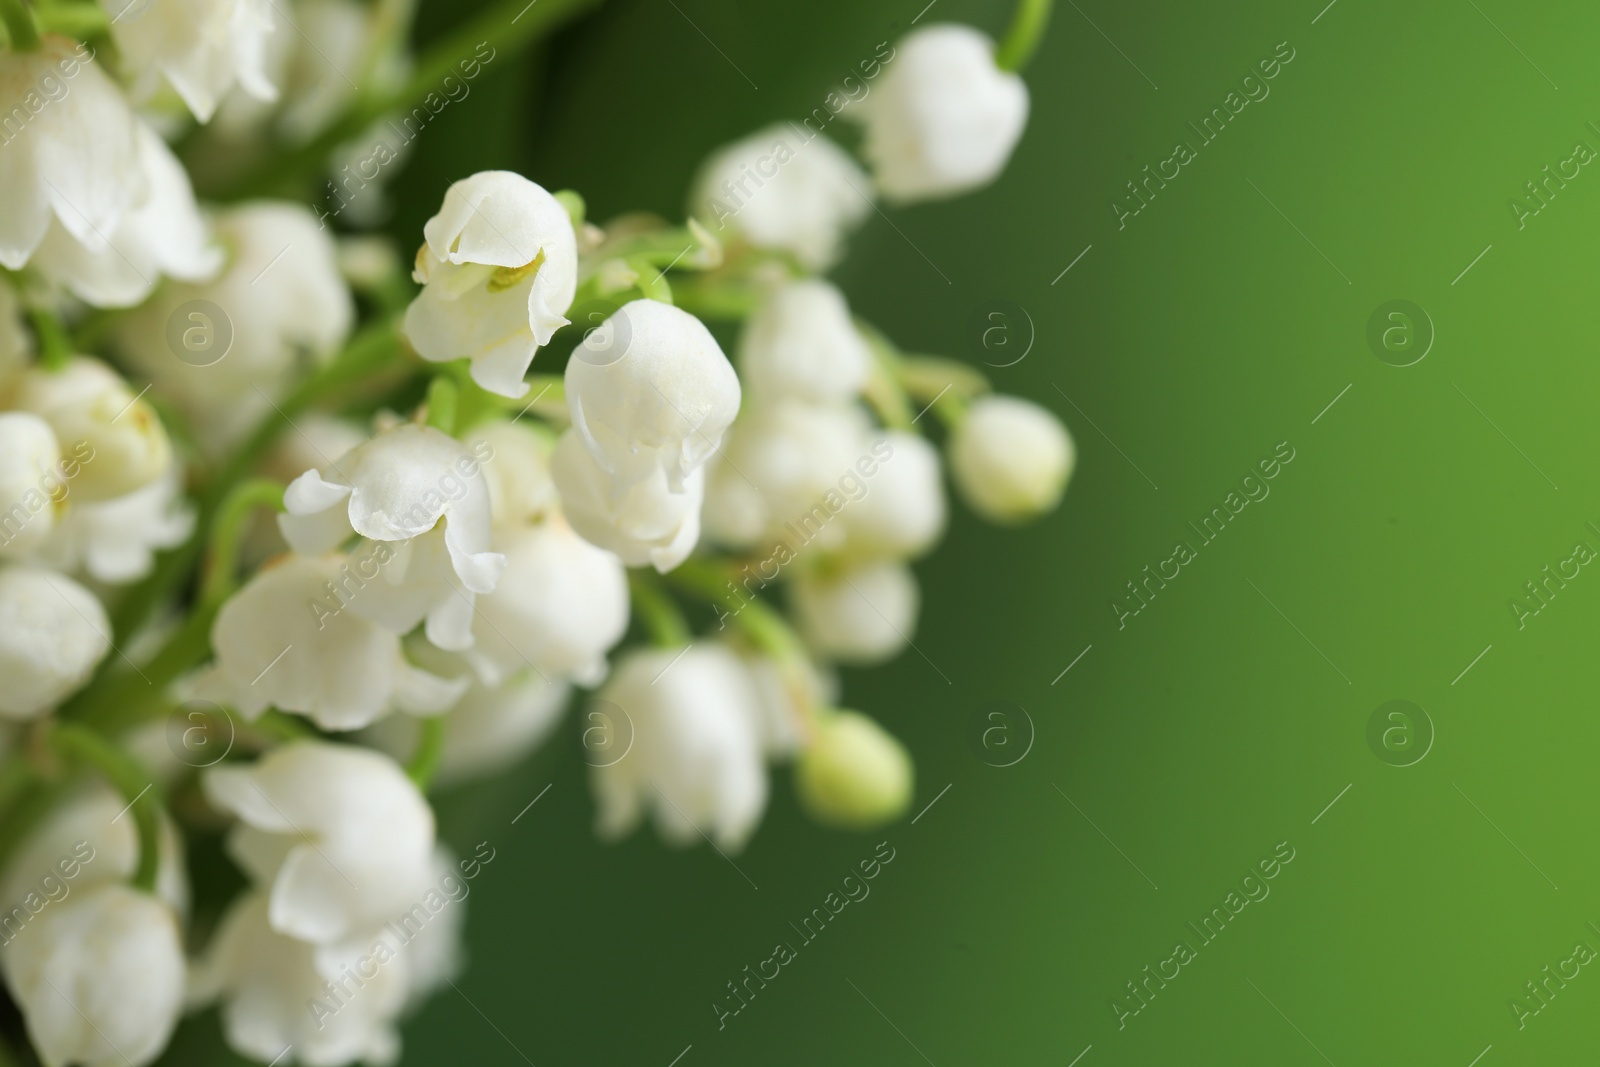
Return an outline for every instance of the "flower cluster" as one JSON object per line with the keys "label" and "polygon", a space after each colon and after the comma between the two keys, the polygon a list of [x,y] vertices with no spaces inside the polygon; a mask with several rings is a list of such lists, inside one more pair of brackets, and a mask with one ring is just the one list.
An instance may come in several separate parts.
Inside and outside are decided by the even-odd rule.
{"label": "flower cluster", "polygon": [[[775,125],[709,155],[681,226],[639,214],[596,225],[579,196],[501,169],[468,175],[447,187],[409,268],[381,238],[330,229],[329,193],[341,226],[381,218],[391,152],[374,125],[436,95],[408,71],[470,70],[460,57],[407,55],[410,5],[332,0],[102,0],[99,7],[0,0],[7,41],[0,68],[0,678],[0,972],[39,1060],[50,1066],[152,1063],[186,1011],[215,1004],[231,1047],[264,1063],[392,1063],[404,1014],[454,974],[462,910],[439,894],[482,860],[456,861],[436,831],[429,790],[513,767],[554,734],[576,689],[600,836],[615,839],[648,819],[668,843],[740,849],[762,819],[772,764],[793,761],[800,803],[819,823],[868,829],[903,815],[914,792],[909,751],[868,715],[841,708],[835,666],[885,662],[912,641],[921,596],[910,563],[933,549],[949,521],[944,472],[976,513],[1001,524],[1031,520],[1057,505],[1073,467],[1072,441],[1056,417],[952,361],[902,353],[823,276],[880,198],[892,204],[948,198],[995,181],[1022,135],[1029,97],[1017,69],[1043,25],[1034,0],[1001,46],[966,26],[928,25],[888,48],[858,111],[865,167],[809,126]],[[218,827],[247,888],[231,896],[188,877],[185,837]],[[518,47],[551,30],[564,7],[528,8]]]}

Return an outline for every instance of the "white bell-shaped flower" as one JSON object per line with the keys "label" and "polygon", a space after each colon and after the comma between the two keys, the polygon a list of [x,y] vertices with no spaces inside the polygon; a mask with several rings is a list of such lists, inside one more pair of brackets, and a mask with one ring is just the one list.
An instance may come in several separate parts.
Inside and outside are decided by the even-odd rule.
{"label": "white bell-shaped flower", "polygon": [[115,321],[113,337],[121,356],[153,381],[155,391],[180,406],[203,441],[217,445],[230,444],[249,432],[299,376],[330,359],[349,334],[355,317],[354,302],[337,266],[337,249],[330,232],[321,228],[314,214],[301,204],[257,200],[220,211],[212,218],[216,239],[227,249],[228,261],[221,273],[205,284],[167,283],[152,299]]}
{"label": "white bell-shaped flower", "polygon": [[191,985],[194,999],[202,1003],[220,999],[223,1031],[231,1049],[261,1063],[298,1063],[326,1067],[354,1064],[387,1065],[398,1059],[400,1044],[397,1022],[405,1004],[410,982],[408,952],[395,950],[392,937],[383,937],[377,925],[337,946],[319,946],[282,934],[269,919],[272,905],[266,892],[248,891],[235,900],[224,915],[208,950],[196,967]]}
{"label": "white bell-shaped flower", "polygon": [[869,478],[860,479],[867,488],[859,501],[852,504],[844,516],[847,529],[847,552],[901,559],[918,557],[930,549],[944,532],[947,515],[939,452],[921,436],[913,432],[889,431],[875,441],[871,450],[877,462],[877,471]]}
{"label": "white bell-shaped flower", "polygon": [[790,252],[809,270],[824,271],[838,260],[844,235],[858,227],[872,211],[871,182],[848,153],[821,134],[792,123],[779,123],[715,151],[702,166],[693,186],[687,212],[725,240],[730,230],[757,247]]}
{"label": "white bell-shaped flower", "polygon": [[355,534],[374,542],[399,543],[383,566],[380,580],[354,604],[356,611],[403,634],[426,618],[429,639],[444,648],[459,650],[472,644],[475,596],[493,591],[506,562],[502,554],[491,551],[491,505],[481,454],[435,428],[408,423],[393,427],[331,462],[332,470],[309,469],[288,486],[280,528],[290,545],[303,554],[329,551]]}
{"label": "white bell-shaped flower", "polygon": [[801,801],[812,816],[825,823],[856,829],[872,829],[905,813],[913,794],[913,763],[903,745],[869,717],[853,711],[830,712],[820,717],[813,736],[797,763],[796,782]]}
{"label": "white bell-shaped flower", "polygon": [[14,558],[26,555],[46,544],[55,526],[58,511],[70,493],[56,437],[49,424],[37,415],[25,412],[2,412],[0,416],[0,556]]}
{"label": "white bell-shaped flower", "polygon": [[826,404],[853,401],[866,381],[873,360],[867,344],[855,327],[843,295],[835,286],[819,278],[788,282],[778,289],[747,319],[739,343],[739,373],[752,402],[769,403],[792,399]]}
{"label": "white bell-shaped flower", "polygon": [[744,649],[736,649],[751,677],[755,690],[759,712],[757,723],[764,753],[771,760],[787,759],[801,749],[809,734],[808,726],[817,709],[831,706],[836,699],[839,686],[837,675],[820,668],[806,656],[796,662],[784,663],[766,654]]}
{"label": "white bell-shaped flower", "polygon": [[568,213],[549,191],[523,177],[509,171],[486,171],[450,185],[440,211],[424,225],[425,243],[418,253],[414,278],[425,287],[405,313],[404,331],[419,354],[436,363],[468,356],[473,380],[492,393],[518,398],[528,391],[523,378],[536,352],[563,325],[575,294],[577,277],[577,239]]}
{"label": "white bell-shaped flower", "polygon": [[620,744],[631,742],[624,755],[593,768],[590,781],[598,804],[597,828],[602,837],[613,839],[631,832],[649,810],[660,833],[670,844],[689,845],[706,836],[725,852],[741,848],[760,818],[767,799],[768,785],[757,724],[757,700],[749,676],[737,657],[722,645],[702,644],[686,648],[632,650],[622,657],[590,708],[611,718]]}
{"label": "white bell-shaped flower", "polygon": [[387,755],[357,746],[317,741],[296,741],[272,750],[254,765],[223,764],[207,769],[202,783],[211,804],[240,818],[226,841],[230,853],[257,885],[269,891],[268,919],[274,931],[319,945],[334,945],[376,928],[409,909],[428,889],[435,835],[434,817],[424,798],[397,763]]}
{"label": "white bell-shaped flower", "polygon": [[65,510],[52,537],[35,558],[53,568],[68,572],[83,571],[98,582],[123,585],[144,577],[152,568],[156,551],[181,545],[193,530],[196,514],[183,496],[183,474],[181,464],[174,462],[163,476],[130,494],[104,501],[76,503]]}
{"label": "white bell-shaped flower", "polygon": [[1025,127],[1029,106],[1027,86],[1017,74],[997,68],[994,42],[980,31],[961,24],[937,24],[918,28],[897,43],[897,56],[870,95],[861,101],[858,114],[866,129],[862,154],[870,162],[877,185],[889,199],[903,203],[954,196],[991,183],[1005,166]]}
{"label": "white bell-shaped flower", "polygon": [[135,94],[148,97],[164,78],[202,124],[209,120],[224,94],[236,83],[252,96],[265,101],[275,100],[278,93],[266,74],[267,37],[274,32],[295,32],[275,27],[273,0],[100,0],[111,17],[110,31],[128,70],[135,75]]}
{"label": "white bell-shaped flower", "polygon": [[670,489],[681,492],[684,480],[716,451],[739,410],[741,393],[738,376],[707,328],[697,318],[669,304],[641,298],[623,306],[577,348],[565,371],[565,391],[573,426],[598,464],[622,486],[649,479],[657,468],[665,472]]}
{"label": "white bell-shaped flower", "polygon": [[64,575],[29,566],[0,566],[0,680],[0,719],[28,719],[51,709],[83,685],[110,648],[111,625],[102,605],[90,591]]}
{"label": "white bell-shaped flower", "polygon": [[612,476],[598,465],[575,430],[568,429],[559,440],[552,458],[552,471],[567,521],[583,539],[616,555],[626,566],[653,566],[664,574],[679,565],[693,550],[700,536],[700,513],[705,493],[705,470],[697,470],[689,476],[680,493],[669,488],[665,472],[659,469],[649,478],[618,489]]}
{"label": "white bell-shaped flower", "polygon": [[32,1044],[47,1067],[81,1064],[91,1067],[143,1067],[162,1053],[183,1008],[186,972],[181,934],[173,910],[159,899],[123,884],[111,883],[88,887],[43,910],[3,954],[6,983],[21,1009]]}
{"label": "white bell-shaped flower", "polygon": [[815,569],[797,575],[791,586],[791,603],[800,632],[815,653],[842,663],[867,665],[885,661],[901,651],[910,642],[915,626],[920,597],[915,577],[907,566],[889,560],[856,564],[836,570]]}
{"label": "white bell-shaped flower", "polygon": [[109,234],[109,249],[96,237],[97,248],[80,241],[58,221],[51,228],[32,262],[44,277],[64,287],[89,304],[99,307],[130,307],[144,301],[163,275],[189,282],[201,282],[213,276],[223,265],[223,249],[211,240],[209,229],[198,207],[186,171],[155,130],[141,120],[136,131],[146,195],[126,213],[117,229]]}
{"label": "white bell-shaped flower", "polygon": [[104,250],[128,211],[145,197],[135,119],[121,91],[92,60],[92,52],[79,42],[47,34],[36,51],[0,51],[0,115],[6,116],[0,164],[0,266],[19,271],[43,241],[53,218],[88,248]]}
{"label": "white bell-shaped flower", "polygon": [[82,501],[102,501],[124,496],[162,477],[173,459],[169,436],[152,406],[111,368],[99,360],[79,355],[71,359],[65,368],[56,371],[37,364],[20,376],[13,399],[14,407],[35,413],[50,424],[58,441],[71,451],[84,441],[92,452],[93,460],[83,462],[69,489],[72,495]]}
{"label": "white bell-shaped flower", "polygon": [[1072,439],[1060,420],[1048,409],[1021,398],[992,395],[976,399],[956,427],[948,444],[951,475],[964,500],[980,515],[994,522],[1008,524],[1022,522],[1052,510],[1060,501],[1075,464],[1075,450]]}
{"label": "white bell-shaped flower", "polygon": [[197,681],[197,694],[234,708],[249,720],[269,707],[305,715],[327,730],[351,730],[363,727],[395,708],[418,714],[435,714],[449,707],[464,689],[464,683],[445,681],[406,662],[398,635],[351,610],[378,587],[381,556],[289,556],[260,570],[221,607],[210,633],[216,662]]}
{"label": "white bell-shaped flower", "polygon": [[795,553],[810,545],[825,550],[839,547],[846,533],[845,523],[834,519],[841,513],[857,507],[874,490],[864,472],[876,473],[877,459],[871,452],[870,426],[864,411],[852,405],[824,405],[794,401],[749,409],[733,428],[722,454],[713,460],[708,476],[705,522],[709,536],[728,547],[765,549],[773,542],[783,542]]}
{"label": "white bell-shaped flower", "polygon": [[[417,661],[441,676],[469,679],[468,689],[444,719],[445,738],[434,783],[443,785],[487,776],[514,766],[545,741],[557,726],[572,690],[566,682],[547,679],[529,668],[490,685],[480,680],[460,654],[443,652],[422,642],[410,642],[407,650]],[[420,723],[412,716],[388,716],[362,732],[362,739],[400,759],[409,757],[416,749]]]}
{"label": "white bell-shaped flower", "polygon": [[540,524],[502,531],[495,542],[506,556],[507,565],[495,592],[480,599],[477,607],[483,623],[473,647],[463,654],[489,685],[530,666],[550,680],[571,679],[587,685],[597,684],[605,675],[607,653],[622,637],[629,621],[629,596],[625,569],[618,558],[581,537],[558,514]]}

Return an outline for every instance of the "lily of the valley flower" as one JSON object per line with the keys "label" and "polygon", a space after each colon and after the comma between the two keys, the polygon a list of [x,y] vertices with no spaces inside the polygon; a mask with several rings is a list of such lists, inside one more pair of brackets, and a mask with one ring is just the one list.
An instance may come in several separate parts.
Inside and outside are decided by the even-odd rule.
{"label": "lily of the valley flower", "polygon": [[328,360],[349,335],[356,309],[337,265],[337,249],[329,232],[320,229],[315,216],[300,204],[257,200],[221,211],[212,219],[217,240],[227,250],[227,265],[210,283],[166,283],[148,303],[117,319],[113,338],[121,355],[154,383],[154,390],[180,406],[203,441],[228,445],[249,431],[300,374]]}
{"label": "lily of the valley flower", "polygon": [[676,493],[669,487],[666,473],[658,467],[648,479],[618,488],[612,475],[599,466],[576,431],[569,428],[558,441],[552,460],[552,472],[561,497],[564,515],[578,534],[590,543],[615,554],[626,566],[652,566],[664,574],[686,560],[699,540],[701,507],[705,496],[705,470],[695,470]]}
{"label": "lily of the valley flower", "polygon": [[687,211],[722,239],[731,230],[757,247],[790,252],[808,269],[822,271],[832,266],[839,257],[844,236],[861,224],[872,211],[871,183],[850,155],[823,135],[796,124],[775,124],[714,152],[704,164],[694,184]]}
{"label": "lily of the valley flower", "polygon": [[203,784],[209,801],[240,819],[228,837],[229,853],[268,894],[267,917],[273,931],[318,945],[335,945],[377,928],[409,909],[428,890],[435,836],[434,815],[416,787],[390,757],[366,748],[318,741],[296,741],[273,750],[252,766],[220,765],[207,770]]}
{"label": "lily of the valley flower", "polygon": [[515,398],[527,393],[523,377],[536,353],[567,320],[564,316],[574,297],[577,279],[577,239],[566,208],[540,186],[510,171],[487,171],[454,183],[447,191],[440,212],[427,222],[413,277],[425,287],[406,312],[404,330],[419,354],[436,363],[470,357],[472,379],[488,391]]}
{"label": "lily of the valley flower", "polygon": [[104,249],[126,213],[144,197],[136,121],[121,91],[90,58],[92,54],[80,43],[49,34],[35,52],[0,51],[0,115],[27,117],[18,130],[6,127],[0,167],[0,266],[19,271],[41,244],[54,218],[75,240],[92,249]]}
{"label": "lily of the valley flower", "polygon": [[915,578],[908,567],[891,560],[854,564],[835,571],[817,568],[798,574],[791,586],[791,602],[801,634],[816,653],[842,663],[869,664],[886,661],[909,644],[915,626],[920,596]]}
{"label": "lily of the valley flower", "polygon": [[170,84],[201,123],[209,121],[221,97],[236,83],[256,99],[274,100],[278,92],[266,76],[267,35],[276,32],[294,33],[293,28],[275,28],[272,0],[100,0],[111,17],[111,34],[129,70],[135,74],[135,93],[145,98],[154,92],[161,78]]}
{"label": "lily of the valley flower", "polygon": [[432,427],[402,423],[332,461],[331,471],[308,470],[288,486],[280,528],[291,546],[303,553],[327,552],[355,534],[375,542],[400,543],[373,588],[354,600],[355,610],[403,634],[426,618],[429,639],[442,648],[458,650],[472,645],[472,619],[476,595],[492,592],[506,563],[503,555],[491,550],[491,506],[479,456],[493,456],[492,451],[473,453],[462,443]]}
{"label": "lily of the valley flower", "polygon": [[871,479],[862,479],[867,486],[859,501],[853,502],[842,516],[846,529],[846,551],[854,554],[899,559],[915,558],[929,550],[944,532],[947,512],[938,451],[920,434],[891,430],[880,437],[870,449],[873,455],[883,457]]}
{"label": "lily of the valley flower", "polygon": [[214,275],[223,263],[222,249],[211,240],[208,227],[197,206],[187,173],[162,139],[148,124],[140,121],[136,133],[146,195],[125,214],[120,225],[108,234],[109,248],[96,239],[97,248],[80,241],[58,221],[51,226],[32,263],[48,279],[63,286],[89,304],[100,307],[131,307],[145,299],[163,275],[189,282],[201,282]]}
{"label": "lily of the valley flower", "polygon": [[1053,413],[1039,405],[1016,397],[984,396],[973,403],[955,429],[948,444],[951,473],[956,486],[972,509],[995,523],[1019,523],[1049,511],[1059,503],[1075,463],[1075,449],[1069,433]]}
{"label": "lily of the valley flower", "polygon": [[551,680],[569,679],[592,685],[604,678],[607,652],[623,637],[630,616],[626,573],[618,557],[580,537],[561,516],[553,516],[542,523],[500,533],[496,540],[508,563],[495,592],[480,599],[477,607],[485,623],[465,657],[490,685],[529,666]]}
{"label": "lily of the valley flower", "polygon": [[251,891],[240,896],[227,911],[207,953],[196,967],[192,993],[202,1002],[220,999],[222,1023],[230,1047],[264,1064],[277,1060],[329,1067],[358,1063],[391,1064],[398,1058],[400,1043],[397,1021],[407,998],[411,955],[380,936],[380,923],[337,946],[319,946],[282,934],[270,919],[272,906],[265,892]]}
{"label": "lily of the valley flower", "polygon": [[739,341],[739,369],[744,386],[753,402],[768,403],[791,399],[821,403],[852,401],[865,382],[871,365],[871,353],[853,323],[842,292],[820,278],[789,282],[775,291],[747,320]]}
{"label": "lily of the valley flower", "polygon": [[54,534],[35,557],[53,568],[71,573],[81,570],[97,581],[120,585],[143,578],[153,566],[155,551],[175,547],[186,540],[194,527],[194,509],[183,496],[182,467],[175,462],[162,477],[131,493],[104,501],[75,503],[64,511]]}
{"label": "lily of the valley flower", "polygon": [[597,826],[602,837],[616,838],[631,832],[648,810],[663,838],[675,845],[693,844],[705,834],[724,850],[740,849],[764,811],[768,787],[757,720],[757,700],[749,676],[736,656],[721,645],[697,645],[686,648],[636,650],[622,657],[597,699],[620,709],[631,732],[631,748],[618,760],[591,770],[591,783],[598,803]]}
{"label": "lily of the valley flower", "polygon": [[607,320],[608,336],[622,339],[620,355],[612,346],[602,358],[592,358],[588,347],[579,347],[565,370],[566,397],[574,428],[599,466],[613,476],[620,488],[648,479],[658,469],[665,473],[670,490],[681,493],[685,479],[717,449],[740,408],[741,390],[738,377],[711,333],[697,318],[671,305],[642,298],[626,304]]}
{"label": "lily of the valley flower", "polygon": [[70,487],[79,500],[102,501],[122,497],[155,481],[167,471],[173,455],[168,435],[151,405],[110,367],[98,359],[78,355],[59,371],[38,365],[20,375],[12,402],[18,408],[38,415],[51,425],[58,442],[87,442],[94,460],[83,464]]}
{"label": "lily of the valley flower", "polygon": [[350,609],[379,582],[375,557],[316,556],[291,556],[258,572],[220,609],[210,634],[216,662],[199,678],[197,692],[253,719],[268,707],[305,715],[327,730],[359,729],[394,709],[420,714],[435,714],[451,706],[466,684],[442,679],[409,664],[404,657],[399,636]]}
{"label": "lily of the valley flower", "polygon": [[0,679],[0,717],[11,719],[33,718],[55,706],[85,683],[110,648],[111,624],[98,599],[81,585],[64,575],[27,566],[11,565],[0,568]]}
{"label": "lily of the valley flower", "polygon": [[872,166],[877,186],[891,199],[902,203],[954,196],[992,182],[1006,164],[1026,124],[1030,101],[1025,83],[1017,74],[997,68],[994,41],[969,26],[939,23],[913,30],[897,45],[898,59],[887,67],[875,91],[861,101],[858,114],[866,129],[862,153]]}
{"label": "lily of the valley flower", "polygon": [[181,935],[172,909],[156,897],[116,882],[82,888],[39,913],[2,956],[7,986],[22,1010],[31,1042],[47,1067],[81,1064],[91,1067],[141,1067],[155,1060],[164,1049],[183,1007],[186,971]]}

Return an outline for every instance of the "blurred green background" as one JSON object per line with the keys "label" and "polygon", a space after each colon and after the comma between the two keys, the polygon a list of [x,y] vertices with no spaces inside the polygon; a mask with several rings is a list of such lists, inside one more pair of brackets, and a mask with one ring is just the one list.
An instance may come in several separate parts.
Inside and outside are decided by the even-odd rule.
{"label": "blurred green background", "polygon": [[[1027,77],[1034,107],[1025,139],[1001,181],[978,195],[873,216],[835,276],[856,308],[907,348],[992,363],[996,387],[1047,404],[1073,428],[1081,461],[1064,508],[1022,532],[989,529],[958,509],[946,543],[918,567],[925,599],[916,647],[886,668],[845,674],[844,702],[878,715],[915,753],[919,817],[866,837],[817,829],[798,813],[786,773],[738,870],[708,847],[672,852],[645,832],[614,848],[595,843],[576,720],[516,774],[440,798],[443,833],[463,852],[487,840],[498,852],[469,897],[469,971],[406,1026],[405,1064],[1118,1064],[1189,1063],[1482,1065],[1590,1062],[1600,1025],[1600,968],[1584,967],[1520,1028],[1509,1002],[1585,942],[1600,951],[1600,866],[1589,828],[1600,803],[1594,699],[1600,582],[1587,566],[1521,629],[1509,602],[1582,541],[1600,550],[1600,503],[1593,451],[1600,175],[1586,165],[1521,230],[1508,201],[1584,143],[1600,149],[1600,12],[1591,5],[1462,0],[1381,5],[1360,0],[1121,5],[1063,0]],[[527,60],[495,64],[421,141],[399,184],[393,232],[409,250],[449,181],[494,166],[583,192],[596,219],[640,207],[679,217],[692,170],[707,151],[774,119],[804,116],[854,64],[906,31],[925,3],[615,0]],[[885,839],[894,863],[723,1030],[712,1006],[813,908]],[[1437,334],[1424,360],[1395,368],[1368,347],[1368,317],[1395,298],[1422,306]],[[967,740],[976,709],[997,699],[1027,710],[1037,737],[1015,766],[992,767]],[[1189,930],[1283,841],[1296,857],[1211,945]],[[1366,739],[1373,711],[1394,698],[1415,702],[1432,722],[1432,747],[1380,757]],[[1189,530],[1283,441],[1296,456],[1210,545]],[[1284,42],[1294,57],[1211,145],[1190,130]],[[1198,156],[1121,230],[1111,204],[1182,139]],[[1199,554],[1122,629],[1111,603],[1182,540]],[[1113,1002],[1185,939],[1198,955],[1121,1029]],[[1008,3],[938,0],[920,18],[1004,30]],[[985,351],[971,325],[998,309],[1014,347]],[[457,4],[424,4],[422,37],[460,20]],[[173,1058],[212,1046],[214,1021],[189,1025]]]}

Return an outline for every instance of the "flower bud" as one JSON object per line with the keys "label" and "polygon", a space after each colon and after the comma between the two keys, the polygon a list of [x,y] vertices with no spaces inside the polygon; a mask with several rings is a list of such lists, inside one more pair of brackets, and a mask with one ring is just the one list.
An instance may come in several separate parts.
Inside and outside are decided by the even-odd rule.
{"label": "flower bud", "polygon": [[579,347],[565,370],[566,396],[574,427],[594,460],[622,487],[648,479],[657,468],[665,473],[670,490],[681,493],[684,481],[715,452],[740,408],[741,389],[738,377],[710,332],[697,318],[668,304],[642,298],[622,306],[594,335],[607,337],[604,359],[592,358],[588,347]]}
{"label": "flower bud", "polygon": [[870,478],[854,479],[862,495],[843,512],[848,530],[846,552],[903,559],[917,557],[929,550],[944,532],[947,511],[938,451],[916,432],[888,431],[871,446],[872,455],[881,459],[876,473]]}
{"label": "flower bud", "polygon": [[820,822],[852,829],[871,829],[903,815],[913,795],[913,765],[904,746],[869,717],[850,710],[826,716],[818,724],[811,744],[799,758],[796,780],[800,798],[807,811]]}
{"label": "flower bud", "polygon": [[775,124],[714,152],[705,163],[695,181],[687,211],[726,244],[735,233],[756,247],[789,251],[811,270],[825,270],[838,260],[843,236],[860,225],[872,210],[870,182],[848,153],[826,137],[792,124]]}
{"label": "flower bud", "polygon": [[7,949],[3,959],[7,985],[21,1008],[31,1040],[45,1065],[83,1064],[101,1067],[124,1064],[140,1067],[155,1060],[167,1043],[183,1006],[186,970],[180,934],[172,909],[156,898],[124,884],[110,883],[81,888],[66,899],[47,905]]}
{"label": "flower bud", "polygon": [[897,44],[898,54],[871,95],[861,101],[859,114],[866,130],[861,154],[870,162],[878,187],[891,199],[902,203],[950,197],[986,185],[1002,171],[1023,131],[1029,110],[1028,91],[1020,76],[996,67],[994,42],[980,32],[965,25],[939,24],[916,29]]}
{"label": "flower bud", "polygon": [[1075,464],[1075,449],[1069,433],[1051,411],[1029,401],[1008,396],[985,396],[974,402],[952,435],[948,447],[952,476],[964,499],[978,514],[994,522],[1007,524],[1023,522],[1053,509],[1058,504]]}
{"label": "flower bud", "polygon": [[0,412],[0,556],[16,557],[30,552],[45,543],[55,523],[57,507],[65,499],[68,489],[58,470],[60,457],[56,438],[49,425],[36,415],[23,412]]}
{"label": "flower bud", "polygon": [[747,320],[739,341],[739,371],[751,399],[769,403],[791,398],[825,404],[853,400],[867,379],[872,357],[865,341],[855,329],[845,299],[836,287],[819,278],[790,282],[773,293]]}
{"label": "flower bud", "polygon": [[909,642],[915,625],[919,601],[917,582],[908,567],[894,562],[881,561],[859,564],[833,572],[815,571],[799,574],[791,586],[791,603],[801,635],[818,655],[844,663],[866,665],[885,661],[901,651]]}
{"label": "flower bud", "polygon": [[79,441],[86,442],[94,459],[84,462],[72,483],[72,492],[84,500],[105,500],[123,496],[155,481],[166,471],[172,455],[169,438],[155,410],[106,364],[90,357],[74,357],[63,370],[50,370],[38,365],[20,376],[14,406],[37,414],[50,423],[58,441],[73,449]]}
{"label": "flower bud", "polygon": [[0,717],[11,719],[32,718],[53,707],[84,684],[110,648],[111,625],[97,597],[65,575],[22,566],[0,568],[0,680]]}

